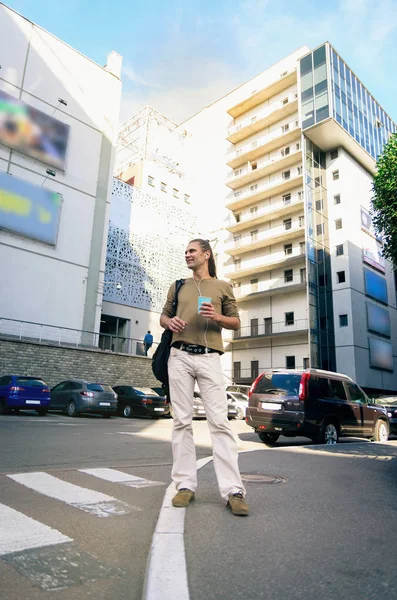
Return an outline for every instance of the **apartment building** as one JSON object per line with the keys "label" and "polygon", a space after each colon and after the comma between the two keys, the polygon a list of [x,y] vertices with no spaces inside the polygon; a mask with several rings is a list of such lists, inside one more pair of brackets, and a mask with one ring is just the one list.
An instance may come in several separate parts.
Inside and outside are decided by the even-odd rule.
{"label": "apartment building", "polygon": [[[209,216],[213,205],[224,208],[222,219],[225,235],[222,242],[223,266],[222,275],[233,282],[241,317],[241,329],[226,341],[230,353],[229,377],[239,382],[250,382],[265,368],[304,368],[309,366],[342,371],[353,377],[370,392],[397,391],[396,297],[392,265],[381,257],[381,241],[374,235],[370,218],[371,184],[378,154],[396,126],[332,47],[327,42],[312,52],[305,46],[182,124],[192,133],[193,148],[186,158],[196,183],[195,192],[207,200],[204,209]],[[201,153],[207,139],[206,153]]]}

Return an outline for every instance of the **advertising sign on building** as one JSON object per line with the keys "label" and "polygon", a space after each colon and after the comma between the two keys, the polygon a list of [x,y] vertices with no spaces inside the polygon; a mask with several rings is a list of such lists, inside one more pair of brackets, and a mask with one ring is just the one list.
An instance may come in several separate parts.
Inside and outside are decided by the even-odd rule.
{"label": "advertising sign on building", "polygon": [[60,194],[5,173],[0,172],[0,227],[8,230],[52,245],[56,245],[62,198]]}
{"label": "advertising sign on building", "polygon": [[1,90],[0,91],[0,143],[61,170],[65,170],[66,155],[69,135],[69,125],[62,122]]}
{"label": "advertising sign on building", "polygon": [[362,239],[363,261],[383,273],[387,272],[385,266],[386,265],[385,260],[382,254],[382,240],[380,236],[376,234],[375,230],[372,223],[372,218],[368,211],[361,206],[361,219]]}

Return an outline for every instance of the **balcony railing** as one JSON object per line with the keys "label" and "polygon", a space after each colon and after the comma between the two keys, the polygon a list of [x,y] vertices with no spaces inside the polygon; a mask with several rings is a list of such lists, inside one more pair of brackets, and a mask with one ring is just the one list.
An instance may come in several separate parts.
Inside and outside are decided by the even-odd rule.
{"label": "balcony railing", "polygon": [[305,253],[301,253],[296,255],[286,255],[279,252],[262,257],[258,265],[258,259],[245,261],[243,267],[240,262],[234,264],[234,270],[228,271],[224,274],[226,278],[234,280],[240,280],[251,275],[254,275],[281,268],[301,262],[305,257]]}
{"label": "balcony railing", "polygon": [[235,204],[240,205],[241,202],[257,196],[266,197],[266,193],[272,189],[275,195],[274,188],[278,187],[288,189],[288,190],[299,186],[303,175],[297,172],[292,174],[289,178],[280,177],[276,178],[269,182],[254,185],[230,194],[226,198],[226,207],[230,208]]}
{"label": "balcony railing", "polygon": [[230,231],[242,229],[248,226],[251,226],[255,223],[265,222],[270,218],[274,218],[279,214],[296,212],[301,206],[303,202],[303,194],[300,195],[296,194],[287,201],[283,201],[268,205],[252,213],[248,212],[241,215],[239,221],[236,221],[235,217],[229,212],[227,223],[225,227]]}
{"label": "balcony railing", "polygon": [[236,125],[229,128],[227,133],[228,137],[232,136],[236,133],[242,130],[247,127],[254,126],[258,123],[270,116],[273,115],[279,111],[288,107],[289,111],[292,110],[297,109],[297,98],[294,93],[293,94],[288,95],[288,100],[285,104],[281,100],[270,105],[269,110],[264,110],[254,116],[245,119]]}
{"label": "balcony railing", "polygon": [[[0,318],[0,338],[11,339],[16,339],[21,341],[37,343],[95,350],[101,350],[107,352],[121,353],[136,356],[145,356],[143,341],[142,340],[109,334],[80,330],[12,319],[4,318]],[[158,343],[154,342],[150,352],[153,353]]]}
{"label": "balcony railing", "polygon": [[308,319],[296,319],[289,322],[285,321],[272,323],[268,322],[262,323],[257,325],[253,325],[242,327],[237,331],[234,332],[233,341],[237,340],[251,338],[251,339],[256,338],[270,336],[280,334],[287,334],[298,332],[304,332],[308,331]]}
{"label": "balcony railing", "polygon": [[[234,294],[237,300],[241,302],[255,299],[263,295],[272,294],[272,292],[278,291],[281,293],[287,293],[295,290],[299,285],[306,286],[306,271],[298,275],[293,275],[292,278],[284,275],[274,280],[271,280],[261,283],[261,287],[246,286],[242,290],[242,286],[234,288]],[[302,258],[304,258],[305,254],[302,254]]]}
{"label": "balcony railing", "polygon": [[298,236],[300,232],[304,231],[304,222],[293,225],[287,229],[282,225],[265,230],[255,237],[244,236],[226,243],[225,248],[225,252],[227,253],[231,251],[245,248],[249,249],[250,246],[261,246],[265,243],[268,245],[274,242],[274,238],[283,238],[286,236]]}

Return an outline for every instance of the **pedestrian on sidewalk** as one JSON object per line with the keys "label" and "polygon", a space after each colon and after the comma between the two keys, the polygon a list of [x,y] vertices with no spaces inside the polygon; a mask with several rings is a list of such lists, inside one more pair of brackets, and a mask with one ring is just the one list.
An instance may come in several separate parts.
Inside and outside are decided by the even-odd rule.
{"label": "pedestrian on sidewalk", "polygon": [[222,329],[239,330],[240,322],[235,297],[230,283],[217,279],[213,252],[209,240],[193,239],[185,249],[185,260],[194,277],[187,279],[179,291],[177,314],[173,316],[173,303],[175,291],[175,282],[171,285],[160,320],[161,327],[173,331],[170,357],[168,363],[169,385],[172,400],[173,418],[172,448],[173,454],[172,478],[178,491],[172,501],[174,507],[186,507],[195,497],[197,482],[196,454],[192,429],[194,386],[197,381],[205,409],[212,441],[214,466],[221,495],[234,515],[247,516],[249,511],[245,498],[245,489],[239,472],[237,443],[228,420],[227,400],[220,358],[224,351],[221,333]]}
{"label": "pedestrian on sidewalk", "polygon": [[150,330],[145,334],[144,339],[144,346],[145,356],[149,355],[148,354],[148,351],[151,347],[153,343],[153,335],[152,335]]}

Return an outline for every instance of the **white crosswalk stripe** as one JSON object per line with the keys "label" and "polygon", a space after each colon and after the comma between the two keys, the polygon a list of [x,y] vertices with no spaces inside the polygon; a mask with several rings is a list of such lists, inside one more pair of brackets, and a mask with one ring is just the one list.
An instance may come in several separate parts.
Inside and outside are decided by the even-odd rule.
{"label": "white crosswalk stripe", "polygon": [[92,468],[90,469],[80,469],[79,472],[85,473],[112,483],[118,483],[130,487],[138,488],[162,485],[166,485],[164,483],[156,481],[147,480],[143,478],[135,476],[110,468]]}
{"label": "white crosswalk stripe", "polygon": [[39,493],[52,498],[99,517],[105,517],[123,515],[127,514],[131,509],[142,510],[136,507],[131,507],[111,496],[66,482],[58,478],[43,472],[34,472],[32,473],[26,473],[7,475],[10,479],[31,489]]}
{"label": "white crosswalk stripe", "polygon": [[58,531],[31,518],[3,504],[0,504],[0,556],[29,549],[55,545],[73,541],[72,539],[64,535]]}

